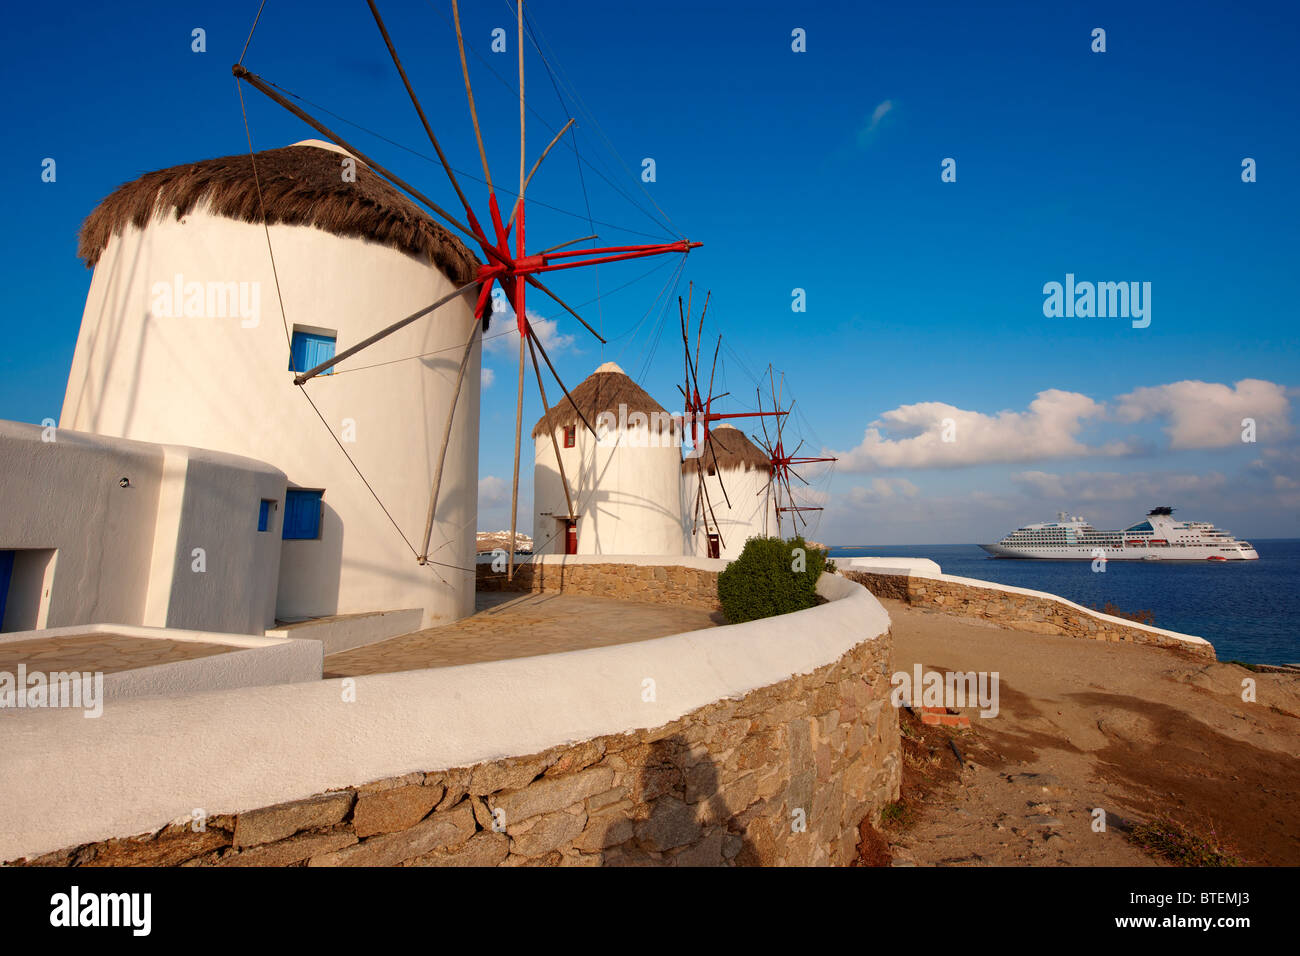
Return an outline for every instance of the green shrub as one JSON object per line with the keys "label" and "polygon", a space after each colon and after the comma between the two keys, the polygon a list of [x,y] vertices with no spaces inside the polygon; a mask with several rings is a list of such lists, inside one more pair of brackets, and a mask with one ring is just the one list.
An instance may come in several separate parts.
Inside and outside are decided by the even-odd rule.
{"label": "green shrub", "polygon": [[826,552],[809,547],[801,535],[787,541],[774,537],[749,539],[739,557],[730,563],[718,576],[718,596],[725,618],[731,623],[738,623],[809,608],[817,603],[816,584],[826,564]]}

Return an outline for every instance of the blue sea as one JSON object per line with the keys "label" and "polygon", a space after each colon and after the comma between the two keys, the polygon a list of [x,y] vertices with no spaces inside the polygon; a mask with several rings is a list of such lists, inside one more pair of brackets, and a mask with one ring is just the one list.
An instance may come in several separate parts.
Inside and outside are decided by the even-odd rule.
{"label": "blue sea", "polygon": [[1251,539],[1260,556],[1259,561],[1178,563],[1108,561],[1105,573],[1093,573],[1090,561],[992,559],[974,544],[831,547],[831,557],[874,556],[927,557],[937,562],[945,573],[1048,592],[1092,608],[1111,602],[1124,611],[1151,610],[1156,626],[1205,638],[1214,645],[1219,659],[1268,664],[1300,664],[1300,539]]}

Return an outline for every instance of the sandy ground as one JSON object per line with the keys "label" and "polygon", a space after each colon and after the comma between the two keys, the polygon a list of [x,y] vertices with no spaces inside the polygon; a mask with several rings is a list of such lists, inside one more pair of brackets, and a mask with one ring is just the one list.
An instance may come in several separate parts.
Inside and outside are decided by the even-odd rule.
{"label": "sandy ground", "polygon": [[[1127,841],[1123,831],[1132,824],[1163,816],[1216,838],[1249,864],[1300,864],[1300,677],[1253,672],[1232,664],[1210,663],[1162,649],[1007,631],[984,622],[917,610],[897,601],[883,600],[894,622],[894,668],[999,672],[999,715],[983,719],[970,707],[971,730],[935,732],[904,712],[904,729],[914,744],[907,771],[914,782],[910,823],[884,828],[896,865],[1141,865],[1159,862]],[[1255,680],[1255,703],[1243,701],[1243,679]],[[1094,808],[1106,811],[1105,832],[1093,829]],[[962,755],[962,765],[947,744],[949,737]]]}

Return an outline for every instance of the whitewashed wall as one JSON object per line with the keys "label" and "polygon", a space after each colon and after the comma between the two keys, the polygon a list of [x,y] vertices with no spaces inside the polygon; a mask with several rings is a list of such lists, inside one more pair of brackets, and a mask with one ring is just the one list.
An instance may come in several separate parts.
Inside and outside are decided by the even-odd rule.
{"label": "whitewashed wall", "polygon": [[[32,584],[14,581],[5,620],[7,630],[100,623],[189,628],[258,635],[274,623],[274,602],[280,554],[278,521],[269,532],[257,532],[258,506],[263,497],[283,502],[287,479],[282,472],[262,462],[209,451],[145,443],[0,420],[0,548],[54,551],[35,615],[14,614],[13,596]],[[202,549],[202,571],[195,571],[195,548]]]}
{"label": "whitewashed wall", "polygon": [[699,476],[692,470],[682,472],[683,511],[688,553],[703,556],[708,555],[708,541],[706,523],[719,529],[721,538],[720,558],[730,560],[739,556],[747,540],[753,537],[777,536],[775,505],[768,473],[759,469],[721,468],[718,474],[711,476],[706,473],[704,479],[707,484],[707,501],[712,503],[712,516],[701,504],[699,512],[700,520],[695,520],[697,498],[701,497]]}
{"label": "whitewashed wall", "polygon": [[[355,699],[347,699],[336,680],[221,691],[167,699],[117,701],[92,721],[73,711],[24,711],[9,719],[0,738],[0,861],[85,842],[143,832],[202,807],[210,814],[241,811],[419,770],[432,771],[531,753],[608,734],[660,726],[713,701],[733,698],[831,663],[862,642],[879,638],[891,624],[883,607],[864,587],[827,573],[817,587],[828,603],[789,615],[630,643],[534,657],[355,678]],[[644,701],[641,691],[646,674],[656,677],[657,697]],[[158,727],[167,727],[168,759],[158,760]]]}
{"label": "whitewashed wall", "polygon": [[[665,432],[658,447],[634,447],[630,431],[613,431],[603,445],[579,422],[573,448],[563,448],[563,429],[557,430],[556,438],[578,516],[578,553],[585,555],[680,555],[684,553],[681,479],[681,453]],[[551,439],[546,433],[535,438],[534,506],[534,551],[544,554],[564,553],[565,545],[560,523],[553,516],[567,514],[567,504]]]}
{"label": "whitewashed wall", "polygon": [[[137,439],[210,448],[267,461],[284,471],[291,486],[325,490],[321,540],[283,542],[276,614],[284,620],[421,606],[425,625],[473,613],[472,564],[476,529],[480,345],[474,351],[458,407],[444,477],[431,558],[451,567],[421,567],[336,442],[351,421],[356,438],[343,446],[413,545],[422,537],[432,476],[461,350],[473,320],[471,292],[348,360],[335,375],[319,377],[305,385],[324,422],[292,382],[288,345],[263,227],[198,213],[153,222],[144,232],[130,227],[109,242],[94,272],[65,398],[62,426]],[[449,280],[430,264],[391,248],[302,226],[269,227],[287,325],[336,331],[339,351],[453,290]],[[172,283],[179,273],[185,282],[246,283],[259,290],[259,316],[174,317],[155,315],[154,283]]]}

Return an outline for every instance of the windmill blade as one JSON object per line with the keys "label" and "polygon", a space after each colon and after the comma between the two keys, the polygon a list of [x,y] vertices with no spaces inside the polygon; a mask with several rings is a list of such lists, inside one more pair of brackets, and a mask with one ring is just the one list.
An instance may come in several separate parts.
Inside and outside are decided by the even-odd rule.
{"label": "windmill blade", "polygon": [[[713,394],[713,387],[716,375],[717,362],[721,344],[722,338],[721,334],[719,334],[713,358],[709,382],[709,388],[708,392],[709,400],[712,401],[715,397]],[[719,398],[724,396],[715,396]]]}
{"label": "windmill blade", "polygon": [[572,117],[555,136],[541,153],[531,169],[521,183],[521,188],[506,224],[507,231],[509,229],[524,199],[527,187],[536,172],[547,155],[574,123]]}
{"label": "windmill blade", "polygon": [[416,559],[420,565],[428,563],[428,553],[444,467],[452,431],[454,417],[466,372],[479,329],[479,322],[476,316],[470,324],[470,332],[463,351],[451,404],[449,408],[443,433],[427,513],[421,551]]}
{"label": "windmill blade", "polygon": [[[703,477],[703,471],[701,468],[701,486],[704,491],[704,498],[708,516],[712,521],[712,526],[715,528],[718,535],[720,548],[725,545],[712,503],[708,492],[707,483]],[[706,532],[709,525],[706,519]]]}
{"label": "windmill blade", "polygon": [[[759,421],[763,431],[764,437],[764,450],[767,451],[769,458],[772,457],[773,449],[765,424],[766,416],[759,416]],[[756,385],[756,396],[759,410],[762,411],[762,399],[760,390]]]}
{"label": "windmill blade", "polygon": [[525,326],[527,330],[527,335],[531,342],[535,342],[537,348],[551,373],[575,412],[594,438],[598,437],[596,432],[572,397],[556,370],[539,338],[533,333],[531,323],[525,318]]}
{"label": "windmill blade", "polygon": [[462,71],[466,89],[470,113],[479,151],[486,184],[489,194],[494,194],[490,168],[486,155],[469,75],[457,0],[452,0],[452,9]]}
{"label": "windmill blade", "polygon": [[[679,314],[681,318],[687,380],[687,385],[692,388],[692,397],[698,394],[698,384],[696,380],[695,369],[691,360],[689,340],[689,331],[686,317],[690,312],[682,313],[682,301],[679,295]],[[688,309],[689,307],[689,292],[688,294]]]}
{"label": "windmill blade", "polygon": [[521,330],[519,352],[513,476],[512,487],[510,538],[511,545],[508,558],[507,581],[513,581],[515,546],[517,537],[518,484],[519,480],[521,449],[523,389],[525,375],[524,358],[525,343],[531,332],[527,324],[523,293],[523,288],[516,284],[517,315],[524,316],[524,326]]}
{"label": "windmill blade", "polygon": [[704,322],[709,300],[711,296],[711,289],[706,294],[706,300],[701,312],[697,332],[697,339],[695,357],[695,363],[697,371],[700,367],[699,356]]}
{"label": "windmill blade", "polygon": [[[512,582],[517,538],[516,530],[521,447],[523,388],[525,375],[524,360],[525,343],[532,337],[532,331],[527,319],[526,300],[526,284],[515,277],[516,316],[520,321],[520,344],[515,436],[515,447],[511,513],[511,541],[507,580]],[[526,162],[524,62],[523,31],[523,0],[517,0],[519,127],[520,138],[519,153],[519,194],[516,210],[519,214],[516,224],[516,256],[523,256],[525,247],[524,215],[518,203],[522,203],[526,182],[525,168]],[[493,204],[494,221],[500,217]],[[525,273],[522,278],[531,278]]]}
{"label": "windmill blade", "polygon": [[374,0],[366,0],[410,99],[419,117],[427,135],[437,154],[441,164],[466,213],[471,225],[477,227],[476,217],[431,126],[419,100],[409,80]]}
{"label": "windmill blade", "polygon": [[483,246],[485,254],[501,263],[501,255],[489,245],[484,245],[481,236],[423,193],[352,145],[332,130],[286,99],[263,80],[237,63],[232,69],[232,74],[265,95],[321,134],[354,156],[366,166],[430,210],[475,243]]}
{"label": "windmill blade", "polygon": [[689,341],[685,313],[681,296],[679,295],[678,300],[684,360],[683,367],[685,386],[683,390],[688,406],[688,412],[692,409],[693,397],[693,392],[691,388],[691,367],[689,349]]}
{"label": "windmill blade", "polygon": [[[693,537],[697,533],[700,520],[701,510],[703,499],[703,492],[702,487],[697,480],[697,487],[695,497],[695,503],[692,530]],[[699,470],[697,466],[696,473],[699,479]]]}
{"label": "windmill blade", "polygon": [[541,282],[534,277],[526,273],[522,276],[528,284],[540,290],[567,311],[575,318],[594,336],[603,344],[609,344],[606,340],[572,308]]}
{"label": "windmill blade", "polygon": [[308,370],[296,375],[293,381],[295,385],[301,385],[344,360],[405,327],[442,306],[456,299],[467,290],[478,283],[477,278],[456,289],[426,307],[415,312],[375,333],[358,343],[336,354],[329,359]]}
{"label": "windmill blade", "polygon": [[788,503],[788,507],[792,508],[795,505],[793,493],[789,483],[788,475],[786,473],[786,469],[782,470],[781,484],[784,490],[785,499]]}
{"label": "windmill blade", "polygon": [[594,240],[599,238],[598,234],[592,234],[592,235],[581,237],[567,241],[551,247],[537,254],[543,256],[576,243]]}
{"label": "windmill blade", "polygon": [[[688,281],[688,291],[686,307],[686,316],[689,321],[693,315],[693,281]],[[689,327],[686,346],[687,352],[689,357],[690,348],[689,343]]]}
{"label": "windmill blade", "polygon": [[[526,160],[526,114],[524,53],[523,0],[517,0],[518,97],[519,101],[519,126],[520,138],[519,161],[519,192],[515,207],[515,213],[523,201],[528,178],[525,174]],[[523,255],[523,230],[521,225],[519,229],[519,243],[518,254]],[[511,220],[515,217],[512,211]],[[541,155],[544,159],[545,152]]]}
{"label": "windmill blade", "polygon": [[[555,429],[548,427],[566,500],[567,512],[567,518],[576,518],[574,507]],[[528,341],[530,354],[544,410],[544,421],[549,415],[550,409],[533,342],[531,334]]]}
{"label": "windmill blade", "polygon": [[715,475],[717,479],[725,500],[729,509],[731,508],[731,504],[725,488],[721,475],[721,470],[719,466],[713,439],[709,438],[706,444],[712,456]]}

